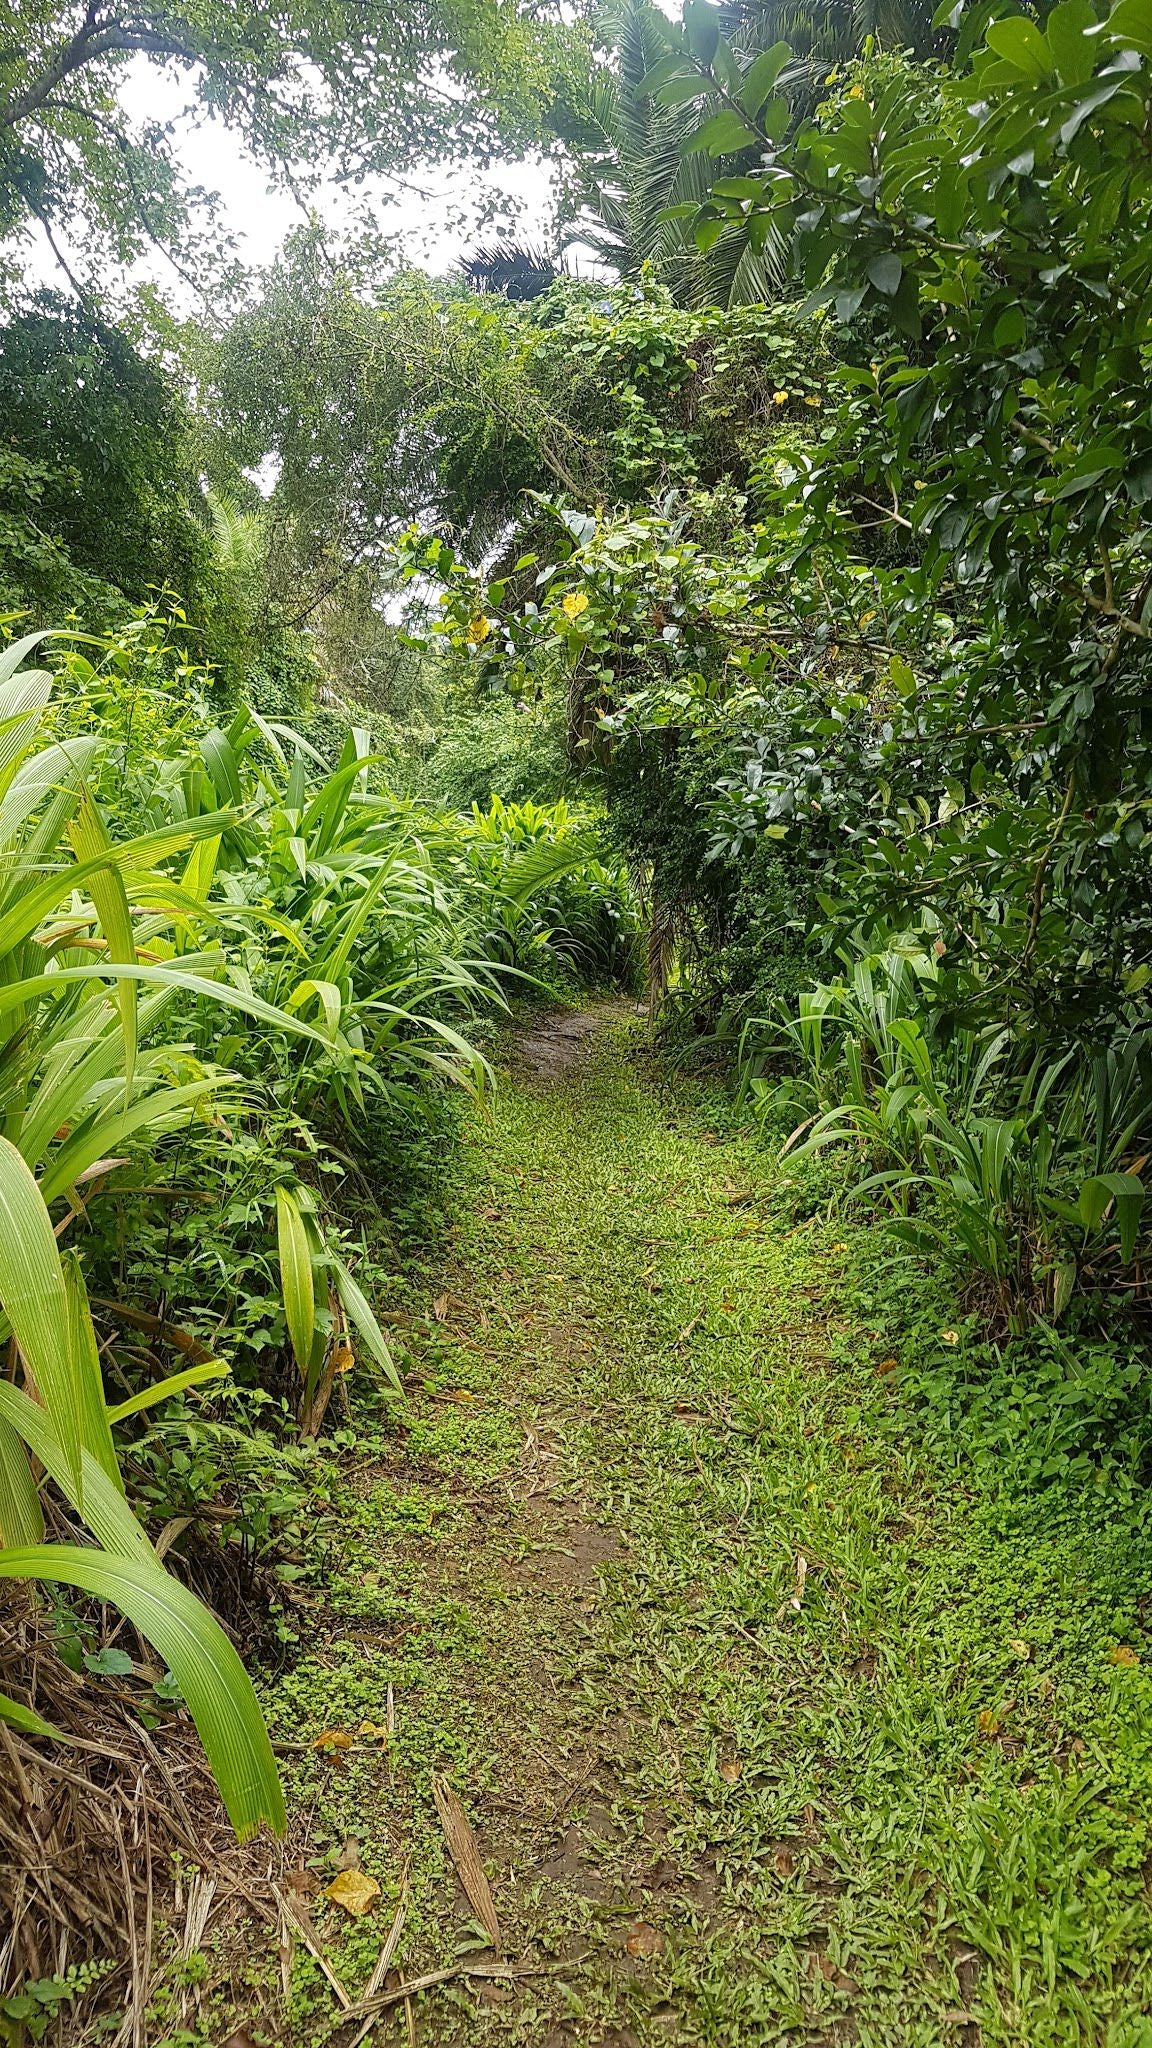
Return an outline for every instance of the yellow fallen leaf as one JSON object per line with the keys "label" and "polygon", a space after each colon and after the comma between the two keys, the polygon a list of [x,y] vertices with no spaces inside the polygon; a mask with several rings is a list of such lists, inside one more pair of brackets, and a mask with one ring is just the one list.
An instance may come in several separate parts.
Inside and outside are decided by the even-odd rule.
{"label": "yellow fallen leaf", "polygon": [[994,1737],[1000,1732],[1001,1724],[999,1716],[991,1710],[982,1710],[977,1717],[977,1725],[980,1732],[989,1737]]}
{"label": "yellow fallen leaf", "polygon": [[742,1763],[737,1759],[730,1759],[721,1762],[718,1768],[722,1779],[729,1784],[735,1784],[742,1775]]}
{"label": "yellow fallen leaf", "polygon": [[876,1371],[878,1376],[885,1376],[898,1369],[898,1360],[894,1357],[888,1357],[877,1364]]}
{"label": "yellow fallen leaf", "polygon": [[628,1954],[634,1957],[647,1957],[661,1953],[665,1946],[665,1939],[661,1932],[647,1923],[640,1922],[633,1925],[626,1939],[625,1945]]}
{"label": "yellow fallen leaf", "polygon": [[346,1731],[335,1729],[325,1729],[313,1740],[312,1748],[319,1750],[342,1750],[350,1748],[353,1742],[353,1736]]}
{"label": "yellow fallen leaf", "polygon": [[1108,1653],[1108,1661],[1114,1665],[1126,1668],[1138,1665],[1140,1661],[1139,1655],[1127,1645],[1120,1644],[1110,1649]]}
{"label": "yellow fallen leaf", "polygon": [[340,1872],[326,1889],[326,1896],[342,1907],[352,1916],[359,1917],[370,1911],[380,1894],[380,1885],[372,1876],[357,1868],[351,1868]]}
{"label": "yellow fallen leaf", "polygon": [[957,1346],[960,1340],[959,1334],[956,1330],[950,1329],[942,1332],[941,1341],[950,1346]]}
{"label": "yellow fallen leaf", "polygon": [[386,1740],[391,1732],[387,1725],[364,1719],[359,1725],[357,1731],[357,1735],[373,1740]]}
{"label": "yellow fallen leaf", "polygon": [[1029,1661],[1032,1655],[1032,1646],[1023,1639],[1010,1639],[1009,1647],[1016,1656],[1022,1660]]}

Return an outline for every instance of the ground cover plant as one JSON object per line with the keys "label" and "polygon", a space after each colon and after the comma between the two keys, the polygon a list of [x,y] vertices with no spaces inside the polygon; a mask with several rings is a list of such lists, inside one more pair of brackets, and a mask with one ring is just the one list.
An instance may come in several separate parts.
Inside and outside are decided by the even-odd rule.
{"label": "ground cover plant", "polygon": [[[1098,1405],[1117,1384],[1115,1349],[1050,1357],[1043,1379],[1027,1345],[987,1344],[976,1316],[957,1323],[951,1289],[889,1267],[867,1222],[838,1215],[734,1118],[729,1092],[666,1076],[631,1005],[533,1027],[513,1045],[492,1121],[473,1125],[453,1178],[451,1234],[425,1256],[397,1310],[412,1408],[405,1438],[381,1443],[337,1544],[323,1628],[272,1695],[273,1728],[306,1739],[288,1762],[289,1797],[310,1813],[299,1882],[353,2012],[399,1908],[398,1982],[457,1972],[413,2001],[420,2033],[443,2042],[602,2038],[721,2043],[853,2038],[879,2043],[1140,2041],[1148,1992],[1144,1905],[1148,1823],[1146,1378],[1132,1351],[1124,1423]],[[315,1958],[298,1943],[285,2017],[272,1956],[247,1960],[235,2006],[226,1953],[207,1944],[196,2024],[211,2039],[241,2010],[268,2036],[341,2041],[341,2004]],[[491,1884],[505,1955],[532,1974],[499,1981],[449,1857],[432,1790],[445,1774],[464,1798]],[[351,1864],[381,1895],[361,1920],[341,1907],[339,1875]],[[1043,1427],[1025,1405],[1043,1393]]]}

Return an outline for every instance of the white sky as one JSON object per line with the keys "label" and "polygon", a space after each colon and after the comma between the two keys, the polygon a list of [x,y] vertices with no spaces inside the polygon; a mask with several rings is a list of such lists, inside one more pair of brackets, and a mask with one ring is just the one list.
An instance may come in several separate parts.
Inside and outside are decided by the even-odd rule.
{"label": "white sky", "polygon": [[[449,217],[462,210],[475,217],[492,194],[504,198],[517,237],[534,243],[548,238],[552,209],[552,168],[546,161],[523,161],[480,171],[473,165],[415,167],[405,181],[369,180],[354,196],[358,209],[370,198],[384,234],[397,237],[404,259],[442,275],[490,231],[460,225]],[[237,238],[243,263],[255,270],[272,262],[289,230],[306,216],[284,188],[270,186],[267,172],[247,153],[237,132],[209,119],[201,125],[180,117],[188,101],[187,81],[163,73],[141,56],[125,67],[121,99],[130,121],[144,116],[177,122],[176,149],[189,183],[220,193],[225,227]],[[153,252],[131,271],[131,280],[155,282],[175,310],[194,311],[192,294],[160,252]],[[324,221],[337,230],[350,223],[351,210],[346,192],[330,182],[308,198]],[[35,280],[62,288],[64,281],[39,230],[28,269]],[[73,254],[61,240],[64,255]]]}

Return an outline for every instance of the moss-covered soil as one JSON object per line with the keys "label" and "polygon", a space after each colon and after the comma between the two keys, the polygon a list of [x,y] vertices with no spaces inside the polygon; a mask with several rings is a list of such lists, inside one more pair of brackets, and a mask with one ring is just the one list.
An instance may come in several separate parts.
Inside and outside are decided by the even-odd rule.
{"label": "moss-covered soil", "polygon": [[[654,1077],[639,1026],[601,1016],[540,1027],[518,1048],[492,1111],[471,1119],[457,1177],[453,1237],[394,1321],[411,1398],[405,1414],[353,1460],[324,1597],[302,1608],[300,1652],[267,1697],[298,1819],[291,1876],[331,1968],[354,1999],[370,1974],[402,1895],[399,1980],[490,1955],[446,1853],[431,1780],[446,1774],[470,1816],[495,1897],[506,1959],[534,1975],[454,1978],[389,2011],[371,2038],[441,2048],[859,2043],[864,2048],[1042,2048],[1059,2043],[1145,2048],[1152,2036],[1152,1931],[1146,1872],[1152,1848],[1152,1695],[1140,1647],[1152,1554],[1138,1511],[1100,1486],[988,1488],[926,1440],[877,1283],[873,1236],[834,1213],[796,1214],[763,1149],[726,1127],[723,1105]],[[173,2039],[345,2045],[358,2033],[303,1941],[281,1957],[268,1930],[235,1967],[236,2002]],[[381,1886],[372,1910],[353,1918],[323,1889],[350,1863]]]}

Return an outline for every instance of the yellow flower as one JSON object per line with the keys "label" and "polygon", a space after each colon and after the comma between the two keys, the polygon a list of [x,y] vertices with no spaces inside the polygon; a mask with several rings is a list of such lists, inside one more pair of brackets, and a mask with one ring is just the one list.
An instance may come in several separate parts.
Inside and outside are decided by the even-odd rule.
{"label": "yellow flower", "polygon": [[468,627],[466,636],[468,644],[474,646],[480,646],[489,636],[492,629],[492,622],[482,613],[478,613],[471,620]]}
{"label": "yellow flower", "polygon": [[776,390],[773,395],[773,403],[778,406],[788,403],[791,394],[786,390]]}
{"label": "yellow flower", "polygon": [[589,606],[589,598],[584,592],[574,592],[568,594],[563,598],[561,607],[565,615],[570,622],[574,622]]}
{"label": "yellow flower", "polygon": [[857,99],[864,99],[864,91],[861,85],[857,84],[852,86],[849,90],[848,96]]}

